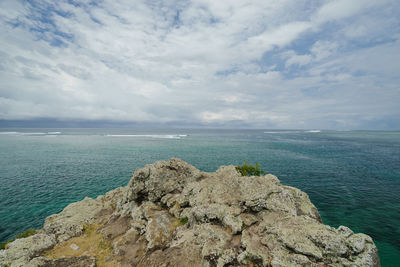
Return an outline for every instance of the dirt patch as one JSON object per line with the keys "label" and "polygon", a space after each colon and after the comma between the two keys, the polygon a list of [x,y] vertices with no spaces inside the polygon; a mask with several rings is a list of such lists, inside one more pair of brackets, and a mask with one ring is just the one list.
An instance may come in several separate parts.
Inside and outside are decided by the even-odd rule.
{"label": "dirt patch", "polygon": [[112,267],[117,265],[117,262],[113,259],[112,254],[112,247],[110,241],[104,239],[100,233],[97,233],[97,230],[102,226],[97,224],[92,224],[84,227],[84,234],[81,236],[72,238],[64,242],[58,244],[52,249],[45,252],[44,256],[50,259],[58,259],[66,257],[92,256],[96,258],[96,263],[98,267]]}

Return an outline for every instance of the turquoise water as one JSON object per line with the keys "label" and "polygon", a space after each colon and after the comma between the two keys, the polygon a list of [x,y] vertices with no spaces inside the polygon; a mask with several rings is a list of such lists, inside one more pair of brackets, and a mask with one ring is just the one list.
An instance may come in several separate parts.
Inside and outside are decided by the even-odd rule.
{"label": "turquoise water", "polygon": [[41,227],[46,216],[59,212],[69,203],[81,200],[86,196],[95,197],[119,186],[126,185],[135,169],[158,160],[166,160],[172,157],[179,157],[204,171],[215,171],[219,165],[242,164],[245,159],[252,164],[259,162],[263,169],[278,176],[282,183],[297,187],[308,193],[312,201],[317,207],[325,223],[332,226],[347,225],[356,232],[364,232],[373,237],[378,247],[383,266],[400,266],[400,132],[337,131],[320,131],[220,130],[188,130],[82,129],[0,129],[0,241],[4,241],[30,227]]}

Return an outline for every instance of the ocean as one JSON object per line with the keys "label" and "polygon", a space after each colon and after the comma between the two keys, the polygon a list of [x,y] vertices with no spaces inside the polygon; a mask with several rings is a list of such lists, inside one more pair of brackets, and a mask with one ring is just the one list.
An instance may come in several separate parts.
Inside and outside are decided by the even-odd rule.
{"label": "ocean", "polygon": [[325,224],[335,227],[346,225],[356,232],[361,232],[371,235],[378,247],[382,266],[400,266],[400,132],[378,131],[330,131],[308,130],[222,130],[200,129],[34,129],[0,129],[0,243],[31,227],[40,228],[47,216],[59,212],[69,203],[81,200],[86,196],[95,197],[117,187],[126,185],[135,169],[158,160],[167,160],[173,157],[181,158],[203,171],[214,171],[221,165],[240,165],[245,160],[250,164],[260,163],[262,169],[277,176],[283,184],[296,187],[306,192],[318,209]]}

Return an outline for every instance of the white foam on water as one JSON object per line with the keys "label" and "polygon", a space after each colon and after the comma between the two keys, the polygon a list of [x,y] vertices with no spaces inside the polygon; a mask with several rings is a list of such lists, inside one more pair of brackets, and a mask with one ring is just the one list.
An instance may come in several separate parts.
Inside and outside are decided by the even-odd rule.
{"label": "white foam on water", "polygon": [[20,133],[16,132],[0,132],[0,134],[5,135],[16,135]]}
{"label": "white foam on water", "polygon": [[39,132],[30,132],[26,133],[18,133],[21,135],[44,135],[47,133]]}
{"label": "white foam on water", "polygon": [[275,134],[290,133],[299,133],[299,131],[268,131],[263,133],[270,134]]}
{"label": "white foam on water", "polygon": [[105,136],[112,137],[136,137],[153,138],[170,139],[179,139],[182,137],[188,136],[186,135],[150,135],[132,134],[108,134]]}
{"label": "white foam on water", "polygon": [[48,135],[57,135],[61,134],[61,132],[47,132]]}
{"label": "white foam on water", "polygon": [[319,133],[322,131],[320,130],[309,130],[304,132],[308,133]]}
{"label": "white foam on water", "polygon": [[47,133],[41,132],[0,132],[0,134],[5,135],[44,135]]}

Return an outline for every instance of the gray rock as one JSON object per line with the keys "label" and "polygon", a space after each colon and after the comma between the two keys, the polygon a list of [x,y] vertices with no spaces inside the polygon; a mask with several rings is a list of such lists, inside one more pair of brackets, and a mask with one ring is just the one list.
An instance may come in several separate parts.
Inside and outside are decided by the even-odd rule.
{"label": "gray rock", "polygon": [[[178,227],[175,231],[175,239],[168,244],[164,244],[164,248],[184,246],[194,251],[200,251],[202,266],[222,265],[232,263],[249,264],[253,263],[276,266],[332,264],[342,264],[370,266],[380,266],[377,254],[363,243],[363,236],[354,235],[348,227],[333,228],[322,224],[321,218],[315,206],[311,203],[307,194],[296,188],[281,185],[278,179],[272,175],[257,177],[242,177],[233,166],[225,166],[218,169],[216,173],[201,173],[186,163],[177,159],[167,162],[158,162],[136,171],[128,186],[127,195],[122,199],[124,203],[134,202],[138,204],[148,201],[164,206],[171,216],[181,219],[187,216],[189,227]],[[149,228],[146,217],[140,209],[134,208],[132,214],[138,231],[146,236],[150,245],[153,239],[148,237]],[[239,243],[235,248],[229,245],[235,236],[240,236]]]}
{"label": "gray rock", "polygon": [[348,237],[354,234],[352,230],[345,226],[339,226],[337,230],[338,230],[339,233],[343,235],[343,236],[347,238]]}
{"label": "gray rock", "polygon": [[2,255],[0,257],[0,264],[9,264],[12,266],[26,266],[30,259],[36,256],[40,255],[41,252],[52,247],[56,244],[56,240],[54,235],[50,235],[39,233],[32,236],[24,238],[18,239],[9,244],[7,249],[3,251]]}
{"label": "gray rock", "polygon": [[270,174],[257,177],[242,177],[233,166],[222,166],[214,173],[204,173],[178,158],[168,161],[160,161],[136,170],[127,186],[111,191],[95,200],[88,199],[69,205],[59,214],[47,218],[44,227],[44,238],[53,238],[40,248],[31,253],[25,246],[13,245],[0,256],[0,265],[6,257],[15,266],[21,262],[32,264],[49,264],[40,266],[52,266],[66,262],[90,261],[87,266],[94,263],[95,259],[81,258],[50,260],[39,256],[42,249],[76,236],[81,235],[84,224],[96,223],[103,225],[98,231],[107,242],[111,242],[113,254],[107,259],[123,266],[313,266],[380,266],[376,247],[371,238],[363,234],[355,234],[347,227],[341,226],[337,229],[323,224],[316,208],[311,202],[307,194],[296,188],[281,185],[277,177]]}
{"label": "gray rock", "polygon": [[61,213],[53,215],[47,217],[44,224],[43,229],[47,234],[55,234],[59,242],[67,240],[73,237],[81,235],[83,233],[84,225],[94,223],[96,216],[103,208],[101,201],[89,198],[85,198],[84,200],[68,205]]}

